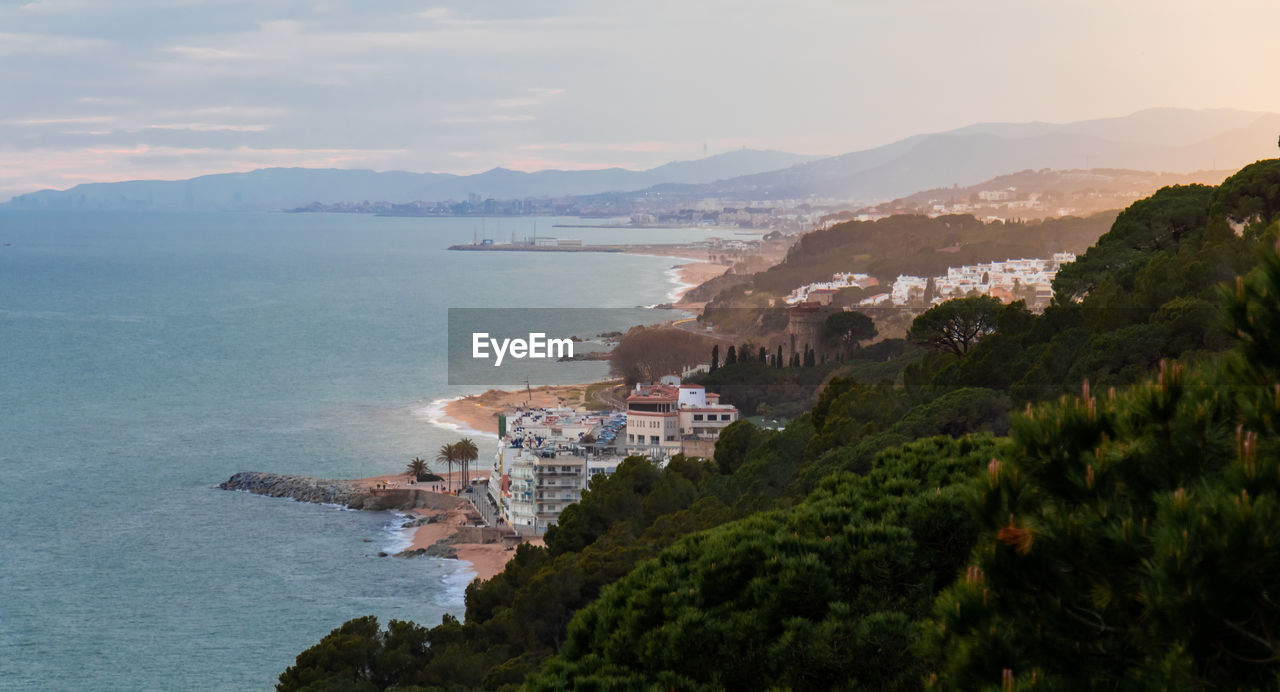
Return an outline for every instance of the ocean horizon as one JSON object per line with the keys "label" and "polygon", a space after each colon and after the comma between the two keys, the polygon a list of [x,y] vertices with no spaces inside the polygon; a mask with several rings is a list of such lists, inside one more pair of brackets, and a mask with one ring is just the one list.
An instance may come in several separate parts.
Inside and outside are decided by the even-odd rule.
{"label": "ocean horizon", "polygon": [[[217,490],[215,486],[240,470],[345,478],[401,473],[414,455],[433,459],[440,444],[479,434],[439,420],[446,401],[487,389],[446,384],[444,313],[449,307],[636,307],[669,302],[678,285],[677,258],[621,254],[447,252],[450,244],[470,242],[481,224],[496,236],[550,226],[556,219],[388,218],[355,215],[0,211],[0,405],[0,464],[8,481],[0,489],[0,549],[0,689],[269,689],[297,654],[349,619],[369,614],[433,625],[446,613],[463,616],[463,592],[473,573],[457,560],[377,558],[408,543],[399,514],[364,512]],[[556,229],[587,243],[689,242],[717,234],[714,229],[571,229]],[[547,384],[591,382],[606,376],[607,362],[558,363]]]}

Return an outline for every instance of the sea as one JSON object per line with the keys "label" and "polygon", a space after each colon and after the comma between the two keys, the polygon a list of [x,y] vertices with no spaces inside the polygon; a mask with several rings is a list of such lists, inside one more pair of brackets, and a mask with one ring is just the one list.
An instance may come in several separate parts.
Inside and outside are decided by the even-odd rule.
{"label": "sea", "polygon": [[[465,561],[377,557],[409,545],[395,513],[354,511],[215,489],[234,472],[252,470],[347,479],[400,472],[415,455],[434,460],[434,450],[464,434],[486,437],[439,422],[445,400],[486,389],[447,384],[445,319],[449,308],[630,308],[668,302],[677,286],[673,258],[621,254],[450,252],[446,247],[484,237],[558,236],[593,243],[689,242],[727,233],[716,229],[555,228],[581,219],[392,218],[337,214],[0,211],[0,690],[266,690],[303,650],[349,619],[366,615],[436,625],[447,612],[462,619],[464,588],[474,575]],[[605,362],[560,363],[554,383],[589,382],[605,377]]]}

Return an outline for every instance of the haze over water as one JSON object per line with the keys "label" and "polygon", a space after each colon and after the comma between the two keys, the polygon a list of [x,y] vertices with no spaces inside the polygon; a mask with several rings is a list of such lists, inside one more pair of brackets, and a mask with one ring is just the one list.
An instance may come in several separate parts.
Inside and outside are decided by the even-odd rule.
{"label": "haze over water", "polygon": [[[428,422],[429,402],[472,391],[445,385],[444,328],[447,307],[625,307],[666,302],[673,285],[664,274],[677,260],[621,254],[448,253],[447,245],[470,241],[481,220],[381,218],[353,215],[0,213],[0,290],[0,523],[0,689],[267,689],[297,654],[349,618],[370,614],[434,625],[446,611],[462,617],[462,591],[472,573],[453,560],[376,558],[378,550],[397,549],[405,538],[391,513],[358,512],[215,490],[213,486],[242,469],[350,478],[400,472],[411,456],[434,457],[433,450],[459,435]],[[538,232],[598,242],[679,242],[726,234],[722,231],[558,229],[538,218]],[[531,235],[533,219],[483,221],[492,236]],[[603,362],[565,364],[566,379],[586,382],[604,373]]]}

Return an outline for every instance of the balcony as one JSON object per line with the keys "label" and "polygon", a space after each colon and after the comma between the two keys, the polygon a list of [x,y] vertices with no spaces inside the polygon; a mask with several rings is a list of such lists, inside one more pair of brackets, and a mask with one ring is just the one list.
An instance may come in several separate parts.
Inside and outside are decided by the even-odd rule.
{"label": "balcony", "polygon": [[545,467],[541,466],[537,468],[537,476],[542,477],[553,476],[557,477],[564,476],[577,476],[581,474],[581,469],[578,467],[571,467],[567,470],[564,470],[560,467],[549,466]]}

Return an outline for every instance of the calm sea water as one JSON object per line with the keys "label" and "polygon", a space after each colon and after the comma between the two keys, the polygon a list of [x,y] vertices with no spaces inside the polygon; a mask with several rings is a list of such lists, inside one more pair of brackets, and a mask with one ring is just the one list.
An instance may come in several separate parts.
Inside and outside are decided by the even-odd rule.
{"label": "calm sea water", "polygon": [[[672,288],[669,259],[640,256],[446,252],[481,229],[499,239],[535,233],[533,220],[405,219],[335,215],[0,212],[0,689],[268,689],[294,656],[349,618],[370,614],[436,625],[446,611],[461,617],[463,589],[473,574],[456,560],[376,558],[378,550],[398,549],[407,540],[395,517],[220,491],[213,486],[240,470],[259,470],[332,477],[358,477],[399,472],[413,455],[427,456],[458,433],[431,424],[432,402],[474,391],[445,384],[445,317],[448,307],[625,307],[665,302]],[[705,230],[552,229],[550,220],[538,219],[536,233],[601,242],[677,242],[720,234]],[[564,381],[589,381],[604,374],[602,362],[563,364]]]}

